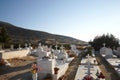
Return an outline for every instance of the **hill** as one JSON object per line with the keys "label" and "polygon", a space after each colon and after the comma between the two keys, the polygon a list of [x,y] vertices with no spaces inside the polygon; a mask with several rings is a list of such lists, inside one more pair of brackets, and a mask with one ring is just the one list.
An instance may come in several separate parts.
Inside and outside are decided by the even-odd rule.
{"label": "hill", "polygon": [[0,27],[5,27],[5,28],[10,36],[11,36],[11,41],[13,42],[17,42],[15,43],[19,42],[23,43],[21,42],[31,42],[32,43],[40,41],[41,42],[52,43],[50,42],[54,43],[58,42],[59,43],[66,43],[75,44],[82,43],[82,44],[87,42],[80,40],[70,37],[61,35],[59,35],[53,34],[42,31],[38,31],[34,30],[26,29],[19,27],[16,26],[9,23],[0,21]]}

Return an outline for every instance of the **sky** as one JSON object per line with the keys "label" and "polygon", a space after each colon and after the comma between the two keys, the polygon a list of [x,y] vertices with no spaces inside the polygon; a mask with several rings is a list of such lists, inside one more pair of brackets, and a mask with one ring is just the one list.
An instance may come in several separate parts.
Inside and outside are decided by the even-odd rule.
{"label": "sky", "polygon": [[0,0],[0,21],[2,21],[7,22],[20,27],[35,30],[49,32],[49,33],[63,35],[72,37],[80,40],[87,41],[93,40],[95,37],[100,35],[110,33],[108,34],[113,34],[115,37],[120,39],[120,0]]}

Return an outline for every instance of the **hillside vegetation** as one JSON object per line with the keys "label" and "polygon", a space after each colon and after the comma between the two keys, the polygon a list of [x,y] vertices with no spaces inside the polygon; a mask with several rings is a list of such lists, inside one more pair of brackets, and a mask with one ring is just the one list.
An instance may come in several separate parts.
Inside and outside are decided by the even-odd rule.
{"label": "hillside vegetation", "polygon": [[5,28],[10,36],[11,38],[11,42],[14,43],[12,42],[17,43],[24,43],[28,42],[35,43],[41,41],[39,42],[43,42],[46,43],[44,42],[49,43],[57,43],[55,42],[62,43],[70,43],[71,45],[71,43],[75,44],[82,43],[82,44],[87,42],[80,40],[79,40],[71,37],[60,35],[53,34],[42,31],[38,31],[34,30],[26,29],[19,27],[16,26],[6,22],[2,22],[1,20],[0,25],[0,27],[5,27]]}

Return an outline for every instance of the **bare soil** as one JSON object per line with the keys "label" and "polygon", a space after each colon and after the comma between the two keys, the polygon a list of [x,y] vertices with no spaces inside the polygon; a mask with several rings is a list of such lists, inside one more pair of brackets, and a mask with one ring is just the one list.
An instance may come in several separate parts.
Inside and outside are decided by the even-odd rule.
{"label": "bare soil", "polygon": [[36,61],[36,57],[30,56],[25,56],[27,57],[19,58],[9,59],[8,62],[12,65],[10,66],[0,66],[0,80],[32,80],[32,79],[31,75],[32,77],[31,71],[30,73],[32,63]]}
{"label": "bare soil", "polygon": [[69,66],[68,70],[67,70],[65,75],[63,76],[63,80],[74,80],[76,74],[79,64],[79,60],[80,59],[76,58],[69,64]]}

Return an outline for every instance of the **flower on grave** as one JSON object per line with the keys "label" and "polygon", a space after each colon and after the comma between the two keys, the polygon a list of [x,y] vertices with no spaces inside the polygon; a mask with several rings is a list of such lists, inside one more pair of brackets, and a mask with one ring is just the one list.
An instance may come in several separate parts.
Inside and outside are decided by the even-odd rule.
{"label": "flower on grave", "polygon": [[34,69],[31,70],[32,74],[34,74],[38,72]]}
{"label": "flower on grave", "polygon": [[93,77],[89,75],[86,75],[83,80],[93,80]]}
{"label": "flower on grave", "polygon": [[33,75],[34,74],[37,73],[38,69],[37,63],[35,62],[34,62],[31,67],[31,71]]}
{"label": "flower on grave", "polygon": [[99,78],[100,78],[104,79],[105,77],[101,71],[98,77]]}

